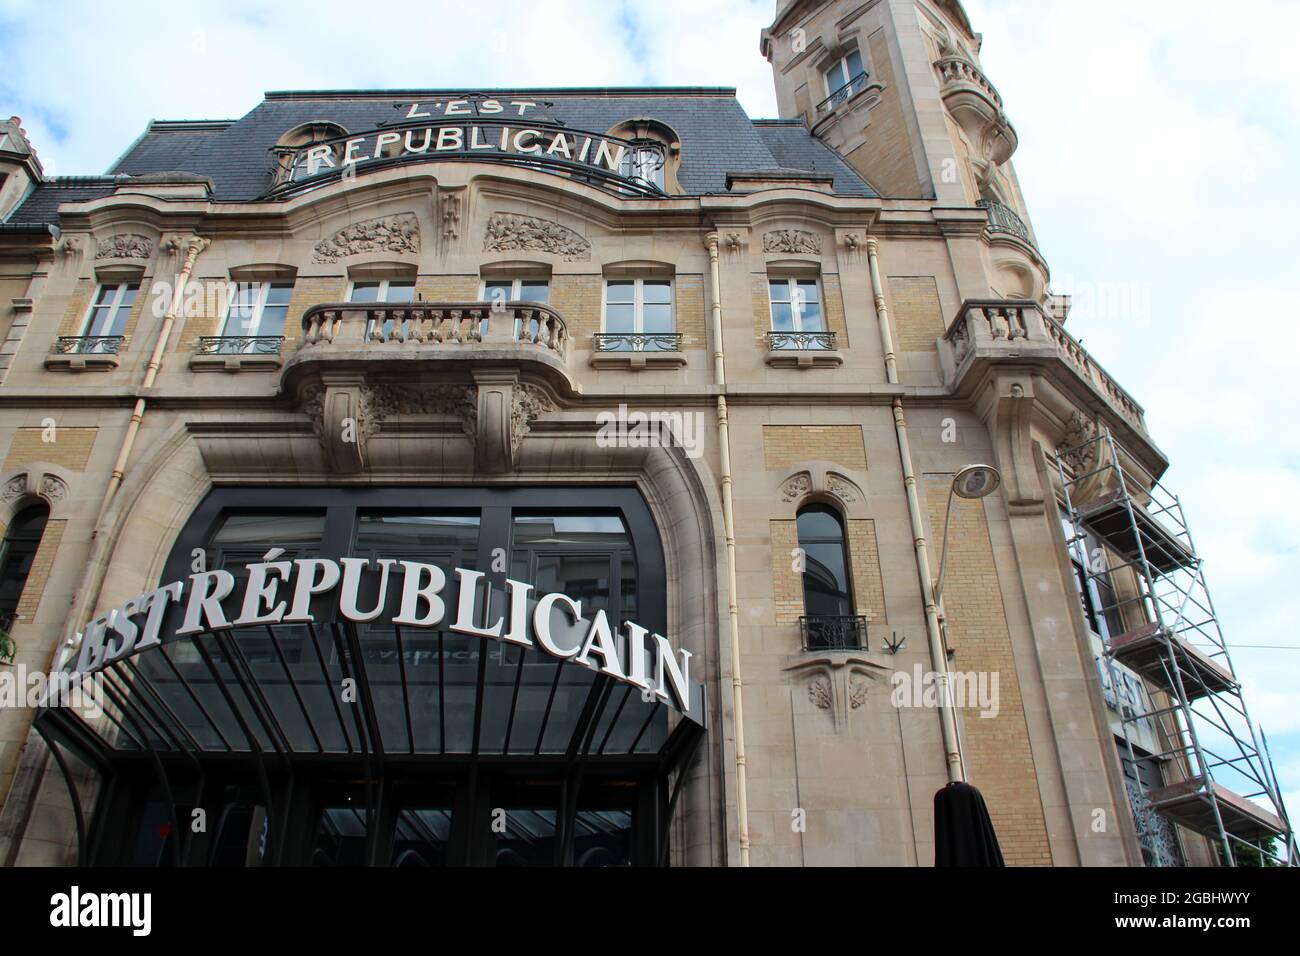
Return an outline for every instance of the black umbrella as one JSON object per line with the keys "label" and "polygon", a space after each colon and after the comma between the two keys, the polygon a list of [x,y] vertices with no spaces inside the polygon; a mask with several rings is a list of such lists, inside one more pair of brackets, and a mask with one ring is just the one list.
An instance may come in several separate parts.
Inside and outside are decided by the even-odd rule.
{"label": "black umbrella", "polygon": [[975,786],[962,782],[951,782],[935,794],[934,803],[935,849],[935,867],[1001,867],[1005,865],[994,829],[983,797]]}

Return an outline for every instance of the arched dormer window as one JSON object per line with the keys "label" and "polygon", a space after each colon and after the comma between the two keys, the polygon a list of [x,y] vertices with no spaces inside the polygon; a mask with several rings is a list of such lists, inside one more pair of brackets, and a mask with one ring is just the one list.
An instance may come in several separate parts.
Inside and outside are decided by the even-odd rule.
{"label": "arched dormer window", "polygon": [[7,632],[12,629],[20,601],[49,516],[49,507],[42,502],[33,504],[20,510],[14,517],[5,533],[3,544],[0,548],[0,630]]}
{"label": "arched dormer window", "polygon": [[839,513],[828,504],[814,503],[801,508],[797,515],[797,534],[803,569],[804,616],[801,622],[805,647],[809,650],[848,649],[862,646],[862,621],[855,614],[845,525]]}
{"label": "arched dormer window", "polygon": [[335,142],[348,135],[347,130],[336,123],[325,121],[313,121],[294,128],[284,134],[273,149],[277,156],[276,185],[301,182],[330,169],[339,168],[341,157],[341,143]]}
{"label": "arched dormer window", "polygon": [[681,143],[675,131],[664,123],[650,119],[637,119],[624,122],[614,127],[609,134],[629,142],[620,162],[620,176],[669,193],[680,193],[681,189],[677,179],[677,170],[680,163]]}

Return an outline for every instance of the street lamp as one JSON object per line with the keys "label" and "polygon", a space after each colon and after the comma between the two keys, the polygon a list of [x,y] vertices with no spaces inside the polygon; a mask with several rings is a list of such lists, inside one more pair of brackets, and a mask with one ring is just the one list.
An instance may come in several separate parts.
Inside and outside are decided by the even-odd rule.
{"label": "street lamp", "polygon": [[941,598],[946,567],[946,558],[949,548],[949,526],[954,495],[966,499],[977,499],[985,497],[1000,487],[1001,477],[997,469],[990,465],[972,464],[964,467],[955,474],[950,487],[945,518],[939,573],[935,586],[933,599],[937,605]]}

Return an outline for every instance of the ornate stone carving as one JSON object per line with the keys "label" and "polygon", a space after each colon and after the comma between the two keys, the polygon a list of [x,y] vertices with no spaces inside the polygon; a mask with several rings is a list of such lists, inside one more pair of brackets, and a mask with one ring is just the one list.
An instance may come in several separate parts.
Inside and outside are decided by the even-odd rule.
{"label": "ornate stone carving", "polygon": [[81,253],[82,249],[82,241],[80,237],[72,236],[65,236],[57,244],[56,249],[60,254],[66,257],[70,257]]}
{"label": "ornate stone carving", "polygon": [[777,230],[768,232],[763,235],[763,248],[765,252],[776,252],[810,254],[820,254],[822,249],[821,239],[818,235],[802,230]]}
{"label": "ornate stone carving", "polygon": [[1057,455],[1066,467],[1076,475],[1081,475],[1092,470],[1097,458],[1097,444],[1091,440],[1097,436],[1097,425],[1076,409],[1072,412],[1068,428],[1061,443],[1055,449]]}
{"label": "ornate stone carving", "polygon": [[857,485],[846,477],[833,472],[826,472],[826,491],[846,503],[855,503],[862,499],[861,492]]}
{"label": "ornate stone carving", "polygon": [[60,478],[51,474],[47,474],[42,477],[40,484],[40,494],[51,502],[56,502],[64,498],[67,492],[67,486]]}
{"label": "ornate stone carving", "polygon": [[153,248],[151,240],[141,234],[118,234],[98,241],[95,255],[95,259],[147,259],[151,256]]}
{"label": "ornate stone carving", "polygon": [[783,502],[791,502],[801,499],[812,491],[812,482],[811,475],[807,472],[802,472],[789,478],[783,485],[781,490]]}
{"label": "ornate stone carving", "polygon": [[729,232],[726,236],[726,245],[729,252],[736,255],[740,252],[742,245],[742,241],[740,235],[735,232]]}
{"label": "ornate stone carving", "polygon": [[810,700],[820,709],[829,710],[832,706],[832,690],[830,681],[824,678],[818,678],[810,683],[808,687]]}
{"label": "ornate stone carving", "polygon": [[459,236],[461,213],[460,205],[461,198],[459,193],[451,190],[440,190],[441,206],[442,236],[444,243],[448,243]]}
{"label": "ornate stone carving", "polygon": [[849,686],[849,704],[852,709],[859,709],[866,701],[869,685],[866,679],[855,675],[850,679]]}
{"label": "ornate stone carving", "polygon": [[13,477],[7,481],[2,491],[0,491],[0,498],[6,501],[11,501],[26,493],[27,487],[27,476],[25,473]]}
{"label": "ornate stone carving", "polygon": [[348,225],[315,245],[314,262],[335,262],[350,256],[371,252],[389,252],[419,254],[421,246],[418,221],[414,213],[404,213],[364,221]]}
{"label": "ornate stone carving", "polygon": [[323,382],[307,386],[302,393],[301,409],[308,417],[333,469],[351,474],[365,468],[365,447],[386,421],[400,415],[448,414],[457,420],[463,433],[474,444],[476,461],[485,472],[502,473],[512,469],[521,444],[538,416],[556,407],[546,393],[536,386],[519,383],[512,375],[488,374],[477,376],[474,384],[442,384],[418,387],[387,383],[373,384],[362,381]]}
{"label": "ornate stone carving", "polygon": [[490,216],[485,233],[484,250],[497,252],[515,250],[522,250],[552,253],[560,256],[569,261],[588,261],[591,256],[591,245],[588,240],[574,231],[556,222],[530,216],[502,213],[497,213]]}
{"label": "ornate stone carving", "polygon": [[525,384],[515,387],[513,396],[511,429],[512,451],[517,454],[523,440],[529,432],[532,424],[541,414],[555,409],[555,405],[544,392],[534,386]]}

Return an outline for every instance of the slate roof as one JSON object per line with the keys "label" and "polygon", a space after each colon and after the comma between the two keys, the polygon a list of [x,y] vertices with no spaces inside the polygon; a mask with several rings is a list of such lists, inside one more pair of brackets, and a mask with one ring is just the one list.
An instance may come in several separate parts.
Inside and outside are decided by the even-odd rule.
{"label": "slate roof", "polygon": [[[751,120],[743,111],[732,88],[667,88],[479,90],[474,93],[502,100],[525,99],[542,104],[524,114],[536,121],[555,121],[571,128],[602,132],[625,120],[649,118],[661,121],[677,131],[683,146],[678,178],[686,194],[725,194],[728,171],[792,168],[831,174],[835,193],[853,196],[876,196],[875,190],[832,150],[813,138],[799,121]],[[464,90],[270,92],[251,112],[237,120],[155,121],[108,171],[110,176],[181,171],[212,178],[217,201],[255,201],[271,187],[275,159],[270,150],[287,130],[309,122],[330,122],[357,133],[402,121],[409,103],[431,104],[468,96]],[[39,187],[10,217],[10,222],[54,221],[53,212],[59,202],[90,198],[88,186],[71,187],[66,178]],[[111,181],[105,181],[99,196],[112,191]],[[429,124],[446,121],[435,112]]]}

